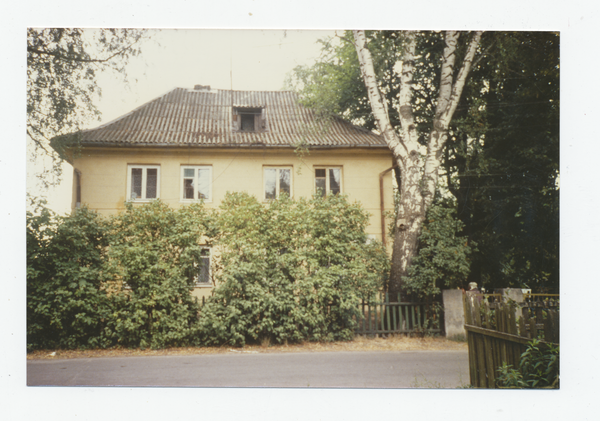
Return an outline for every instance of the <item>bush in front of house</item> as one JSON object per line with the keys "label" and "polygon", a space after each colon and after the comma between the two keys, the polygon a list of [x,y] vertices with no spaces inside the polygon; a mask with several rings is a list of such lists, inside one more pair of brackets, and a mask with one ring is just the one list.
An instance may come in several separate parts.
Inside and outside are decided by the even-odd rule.
{"label": "bush in front of house", "polygon": [[222,248],[219,282],[213,296],[202,309],[199,324],[201,343],[208,345],[226,344],[240,346],[249,343],[280,343],[310,340],[347,340],[353,337],[360,298],[371,294],[379,289],[389,267],[387,256],[379,243],[368,244],[365,231],[369,215],[357,204],[350,204],[344,196],[331,195],[324,198],[300,199],[295,201],[284,195],[265,206],[247,193],[229,193],[222,203],[218,218],[219,234],[216,241]]}
{"label": "bush in front of house", "polygon": [[33,202],[34,211],[27,213],[27,349],[51,348],[104,347],[111,343],[104,335],[104,321],[111,312],[110,301],[104,286],[108,279],[104,267],[108,243],[108,224],[94,212],[84,207],[69,217],[58,216],[44,206],[44,202]]}
{"label": "bush in front of house", "polygon": [[200,241],[210,228],[210,218],[202,203],[194,203],[174,211],[160,200],[142,206],[126,205],[126,210],[112,219],[111,223],[113,231],[106,265],[114,285],[114,292],[111,297],[113,311],[107,320],[106,334],[114,344],[130,347],[153,348],[188,345],[194,342],[198,315],[200,308],[196,299],[191,296],[199,269],[202,249]]}
{"label": "bush in front of house", "polygon": [[124,212],[110,219],[102,218],[86,208],[77,209],[71,216],[58,216],[39,202],[27,216],[27,346],[29,350],[48,348],[93,348],[115,346],[158,348],[192,344],[197,339],[196,330],[200,307],[190,294],[198,273],[201,251],[200,238],[214,228],[210,224],[210,219],[202,204],[192,204],[175,211],[159,200],[142,206],[127,204]]}

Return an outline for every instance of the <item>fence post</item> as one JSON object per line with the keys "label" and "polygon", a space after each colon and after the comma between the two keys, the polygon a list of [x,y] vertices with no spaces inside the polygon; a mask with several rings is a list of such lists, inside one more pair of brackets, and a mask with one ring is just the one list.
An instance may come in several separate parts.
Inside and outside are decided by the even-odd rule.
{"label": "fence post", "polygon": [[466,340],[466,332],[464,328],[465,320],[465,314],[462,290],[457,289],[455,290],[442,290],[444,311],[445,333],[447,338],[458,340]]}
{"label": "fence post", "polygon": [[519,304],[516,308],[516,312],[515,316],[517,321],[522,317],[522,310],[521,305],[525,302],[523,294],[522,289],[514,288],[506,288],[499,290],[502,294],[502,301],[507,303],[509,299]]}

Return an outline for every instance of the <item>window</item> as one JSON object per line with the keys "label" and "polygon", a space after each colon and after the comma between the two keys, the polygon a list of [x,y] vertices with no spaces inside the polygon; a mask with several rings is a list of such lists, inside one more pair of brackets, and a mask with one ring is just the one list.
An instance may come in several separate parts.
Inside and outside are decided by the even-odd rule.
{"label": "window", "polygon": [[181,201],[188,201],[197,200],[212,201],[212,166],[181,166]]}
{"label": "window", "polygon": [[326,194],[337,194],[341,193],[341,168],[315,168],[315,191],[318,195],[323,196]]}
{"label": "window", "polygon": [[249,132],[258,132],[266,129],[266,120],[265,120],[262,108],[234,108],[233,113],[233,127],[234,131]]}
{"label": "window", "polygon": [[265,200],[269,200],[276,199],[281,193],[285,193],[289,196],[291,196],[291,182],[292,168],[285,168],[266,167],[264,170],[264,184]]}
{"label": "window", "polygon": [[210,266],[211,262],[211,248],[205,248],[201,250],[201,256],[200,254],[198,269],[196,283],[197,286],[212,286],[210,275],[211,275],[211,270]]}
{"label": "window", "polygon": [[75,169],[74,168],[75,189],[75,207],[80,209],[81,205],[81,173],[79,170]]}
{"label": "window", "polygon": [[160,185],[159,181],[160,177],[160,166],[154,165],[128,165],[128,171],[127,196],[128,200],[139,201],[147,201],[158,198],[160,194]]}

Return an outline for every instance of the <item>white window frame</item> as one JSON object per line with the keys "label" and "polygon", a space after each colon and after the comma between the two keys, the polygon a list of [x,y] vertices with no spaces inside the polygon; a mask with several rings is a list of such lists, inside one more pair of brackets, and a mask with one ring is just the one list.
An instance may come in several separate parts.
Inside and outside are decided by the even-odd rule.
{"label": "white window frame", "polygon": [[[160,198],[160,186],[161,182],[160,169],[160,165],[133,164],[129,164],[127,170],[127,189],[126,196],[128,201],[139,202],[149,202]],[[132,176],[132,169],[142,169],[142,197],[138,198],[131,198]],[[147,169],[157,169],[156,198],[146,198],[147,178]]]}
{"label": "white window frame", "polygon": [[326,182],[325,195],[329,195],[331,190],[330,187],[330,183],[329,170],[339,170],[340,174],[340,190],[339,194],[343,194],[344,189],[343,188],[343,168],[340,166],[315,166],[313,169],[313,184],[315,195],[317,192],[316,179],[317,181],[316,170],[320,169],[325,170],[326,174],[325,178]]}
{"label": "white window frame", "polygon": [[[182,165],[180,171],[180,202],[197,202],[201,200],[197,198],[198,174],[198,169],[209,169],[209,186],[208,197],[203,201],[207,203],[212,202],[212,186],[213,174],[211,165]],[[184,198],[185,187],[184,189],[184,180],[190,177],[184,177],[185,169],[194,169],[194,199]]]}
{"label": "white window frame", "polygon": [[198,266],[198,273],[196,277],[195,283],[195,287],[199,287],[204,288],[211,287],[213,286],[212,281],[212,267],[213,253],[211,247],[202,247],[202,251],[208,251],[208,282],[200,282],[200,272],[201,268]]}
{"label": "white window frame", "polygon": [[266,170],[277,170],[276,181],[276,198],[279,198],[280,192],[280,177],[279,175],[281,170],[290,170],[290,191],[289,196],[293,198],[293,176],[294,172],[293,170],[293,166],[263,166],[263,200],[268,201],[275,200],[267,198],[267,187],[266,182],[267,184]]}

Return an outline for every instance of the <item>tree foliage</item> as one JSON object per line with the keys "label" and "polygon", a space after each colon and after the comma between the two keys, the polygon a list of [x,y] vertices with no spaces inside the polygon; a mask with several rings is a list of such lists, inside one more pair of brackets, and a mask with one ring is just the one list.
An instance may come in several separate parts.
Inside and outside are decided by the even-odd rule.
{"label": "tree foliage", "polygon": [[358,204],[349,204],[344,196],[331,195],[324,198],[302,199],[295,201],[285,196],[264,206],[247,193],[230,193],[222,203],[219,221],[220,232],[217,241],[222,247],[222,273],[219,277],[220,284],[211,300],[203,307],[200,323],[203,343],[241,345],[250,342],[296,342],[304,340],[320,340],[349,339],[353,336],[358,307],[359,298],[371,295],[379,288],[388,267],[387,258],[380,244],[367,244],[365,230],[369,217]]}
{"label": "tree foliage", "polygon": [[35,154],[42,152],[53,158],[53,172],[59,176],[61,159],[57,153],[49,147],[49,141],[56,136],[78,131],[85,122],[99,114],[93,100],[102,93],[96,82],[97,74],[102,71],[111,70],[121,74],[126,78],[125,68],[131,58],[140,54],[140,45],[146,34],[146,30],[132,29],[107,29],[89,30],[78,28],[27,28],[27,134],[35,144]]}
{"label": "tree foliage", "polygon": [[490,47],[490,56],[475,70],[465,106],[457,123],[454,142],[450,143],[446,164],[450,179],[449,188],[457,199],[459,217],[465,223],[468,236],[479,244],[479,252],[474,255],[474,263],[470,280],[489,287],[528,287],[540,292],[558,292],[559,196],[558,176],[559,172],[559,35],[551,32],[512,32],[488,34],[486,42]]}

